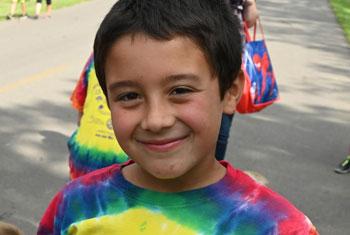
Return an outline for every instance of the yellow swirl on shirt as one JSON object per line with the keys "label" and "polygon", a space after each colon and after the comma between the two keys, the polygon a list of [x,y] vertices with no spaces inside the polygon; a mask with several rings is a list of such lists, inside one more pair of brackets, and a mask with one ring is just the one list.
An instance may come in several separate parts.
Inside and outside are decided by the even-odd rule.
{"label": "yellow swirl on shirt", "polygon": [[82,221],[73,224],[69,227],[68,232],[69,235],[114,235],[118,234],[129,235],[162,235],[160,234],[169,235],[194,235],[198,233],[188,228],[169,219],[161,213],[152,211],[145,208],[133,208],[135,209],[130,209],[120,214],[103,216]]}

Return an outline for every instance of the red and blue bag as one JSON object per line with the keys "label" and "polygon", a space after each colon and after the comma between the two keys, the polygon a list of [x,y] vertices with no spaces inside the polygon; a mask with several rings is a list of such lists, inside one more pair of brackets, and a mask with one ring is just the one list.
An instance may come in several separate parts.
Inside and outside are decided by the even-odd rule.
{"label": "red and blue bag", "polygon": [[[247,26],[245,23],[244,27],[246,42],[243,53],[242,60],[242,68],[245,78],[245,82],[242,96],[236,108],[239,113],[252,113],[257,112],[272,104],[279,99],[279,93],[270,57],[267,48],[262,27],[259,18],[254,26],[254,31],[253,40],[251,37]],[[262,34],[262,39],[256,40],[256,32],[257,26],[259,26]]]}

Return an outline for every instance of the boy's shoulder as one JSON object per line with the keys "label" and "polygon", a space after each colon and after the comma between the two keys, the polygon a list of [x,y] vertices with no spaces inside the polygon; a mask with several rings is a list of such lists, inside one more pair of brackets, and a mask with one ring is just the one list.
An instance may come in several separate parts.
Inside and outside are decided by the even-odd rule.
{"label": "boy's shoulder", "polygon": [[231,164],[227,162],[223,162],[223,164],[227,169],[227,173],[230,177],[230,181],[228,184],[232,187],[231,194],[226,195],[231,198],[232,194],[236,195],[238,191],[239,192],[241,200],[251,202],[249,203],[257,204],[261,203],[265,206],[272,206],[276,210],[282,210],[286,209],[292,211],[297,210],[294,205],[285,198],[278,193],[274,191],[268,187],[258,182],[249,175],[240,169],[234,168]]}
{"label": "boy's shoulder", "polygon": [[[50,234],[54,234],[53,232],[56,228],[69,227],[66,225],[75,221],[69,219],[70,217],[79,216],[82,214],[86,215],[82,212],[88,212],[90,211],[84,207],[91,205],[91,208],[96,207],[96,202],[99,200],[93,200],[99,197],[98,191],[102,188],[109,184],[114,175],[119,174],[121,167],[118,163],[110,166],[88,173],[66,183],[51,201],[42,218],[38,230],[38,235]],[[77,216],[76,212],[79,212]],[[66,218],[68,214],[68,219]]]}
{"label": "boy's shoulder", "polygon": [[119,174],[123,165],[129,163],[129,161],[122,164],[113,164],[109,166],[93,171],[78,177],[66,183],[57,194],[64,195],[65,198],[70,198],[74,197],[78,195],[82,197],[84,193],[89,193],[100,190],[100,188],[110,184],[110,183],[115,177],[115,175]]}
{"label": "boy's shoulder", "polygon": [[[297,208],[283,196],[264,185],[254,180],[251,176],[240,170],[232,167],[229,163],[226,163],[228,173],[231,177],[230,185],[232,189],[231,193],[226,196],[228,197],[238,199],[241,206],[247,210],[247,214],[251,213],[258,217],[262,216],[268,220],[277,222],[279,226],[278,225],[279,234],[293,234],[292,231],[294,231],[298,234],[317,234],[316,230],[306,215]],[[303,230],[306,233],[299,233]]]}

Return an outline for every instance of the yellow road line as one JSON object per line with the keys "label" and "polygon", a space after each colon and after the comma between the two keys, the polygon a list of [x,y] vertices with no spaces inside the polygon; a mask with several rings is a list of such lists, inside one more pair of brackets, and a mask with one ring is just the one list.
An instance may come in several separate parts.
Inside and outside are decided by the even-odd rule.
{"label": "yellow road line", "polygon": [[27,85],[35,81],[41,80],[50,76],[56,74],[65,70],[68,66],[67,64],[63,64],[43,71],[39,73],[33,75],[13,82],[0,87],[0,94],[8,92],[22,86]]}

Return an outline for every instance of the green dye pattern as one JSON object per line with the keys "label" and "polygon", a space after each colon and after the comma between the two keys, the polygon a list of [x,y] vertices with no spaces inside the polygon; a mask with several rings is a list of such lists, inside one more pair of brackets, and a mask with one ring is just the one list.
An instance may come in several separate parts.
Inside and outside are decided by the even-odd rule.
{"label": "green dye pattern", "polygon": [[[144,191],[139,195],[138,200],[142,202],[153,202],[154,205],[158,205],[162,207],[162,213],[167,217],[172,220],[189,228],[196,231],[200,231],[206,234],[213,234],[217,222],[210,224],[212,218],[220,218],[220,212],[219,208],[216,204],[212,203],[208,200],[204,201],[198,198],[199,194],[197,193],[193,193],[191,198],[191,193],[186,193],[185,197],[181,193],[177,194],[162,194],[150,191]],[[181,207],[181,213],[178,213],[179,207]],[[194,215],[197,217],[194,220]],[[153,207],[152,209],[158,209]]]}

